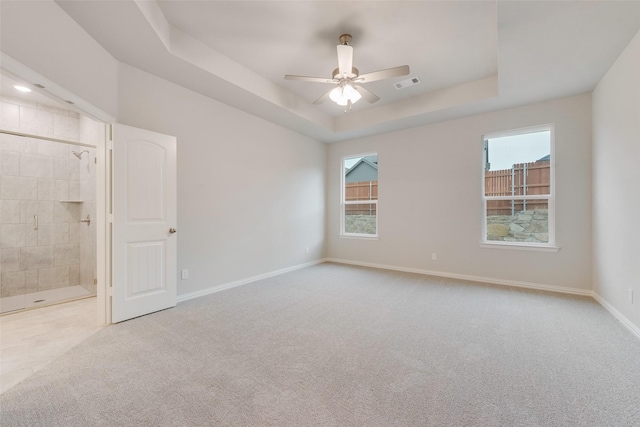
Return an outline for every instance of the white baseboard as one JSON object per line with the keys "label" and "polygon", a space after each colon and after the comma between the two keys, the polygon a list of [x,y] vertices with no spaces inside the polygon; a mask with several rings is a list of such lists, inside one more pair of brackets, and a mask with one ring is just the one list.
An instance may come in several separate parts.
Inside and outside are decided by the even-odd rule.
{"label": "white baseboard", "polygon": [[593,290],[593,298],[612,314],[615,318],[619,321],[628,329],[640,340],[640,329],[602,297]]}
{"label": "white baseboard", "polygon": [[425,270],[412,268],[394,266],[332,258],[328,258],[327,261],[331,262],[361,266],[375,268],[413,273],[471,281],[525,288],[576,295],[587,296],[592,296],[592,291],[580,289],[526,282],[501,279],[479,276],[466,275],[446,272]]}
{"label": "white baseboard", "polygon": [[276,276],[322,263],[326,262],[326,259],[320,259],[307,263],[301,264],[270,272],[250,277],[229,283],[218,285],[198,291],[177,296],[177,301],[178,303],[225,290],[260,280]]}

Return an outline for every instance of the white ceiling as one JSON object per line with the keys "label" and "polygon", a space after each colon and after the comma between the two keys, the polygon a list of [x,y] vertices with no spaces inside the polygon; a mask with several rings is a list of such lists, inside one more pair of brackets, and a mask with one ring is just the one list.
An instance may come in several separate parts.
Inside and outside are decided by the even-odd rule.
{"label": "white ceiling", "polygon": [[[232,106],[328,143],[538,101],[591,91],[640,28],[640,1],[332,1],[56,1],[60,6],[117,59]],[[360,100],[348,114],[331,102],[318,106],[311,103],[330,89],[330,85],[284,80],[285,73],[329,78],[337,66],[336,47],[341,33],[353,35],[354,66],[364,73],[406,64],[412,68],[409,76],[365,85],[382,99],[373,105]],[[414,76],[421,78],[421,84],[397,91],[392,83]]]}

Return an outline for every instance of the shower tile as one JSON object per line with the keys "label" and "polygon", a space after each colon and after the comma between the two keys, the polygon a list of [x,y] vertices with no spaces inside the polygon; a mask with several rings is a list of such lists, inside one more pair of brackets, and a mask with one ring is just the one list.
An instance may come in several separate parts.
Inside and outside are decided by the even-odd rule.
{"label": "shower tile", "polygon": [[15,272],[4,272],[1,274],[0,281],[1,281],[0,286],[1,289],[0,294],[1,297],[6,297],[23,294],[25,289],[25,275],[24,271],[19,271]]}
{"label": "shower tile", "polygon": [[4,224],[13,223],[20,223],[20,200],[0,200],[0,223],[6,223]]}
{"label": "shower tile", "polygon": [[53,177],[57,179],[63,179],[68,180],[70,175],[69,162],[67,157],[62,158],[54,157],[52,161],[53,163]]}
{"label": "shower tile", "polygon": [[23,200],[21,203],[21,223],[34,225],[34,215],[38,215],[38,223],[41,224],[53,222],[54,215],[53,214],[53,206],[54,202],[50,201],[41,201]]}
{"label": "shower tile", "polygon": [[78,265],[72,265],[70,266],[69,267],[69,286],[79,285],[80,283],[80,266]]}
{"label": "shower tile", "polygon": [[68,203],[54,202],[54,222],[59,223],[72,223],[79,222],[81,209],[81,204],[77,203]]}
{"label": "shower tile", "polygon": [[38,291],[38,270],[25,270],[25,288],[26,293],[33,293]]}
{"label": "shower tile", "polygon": [[37,242],[38,246],[52,246],[54,243],[54,227],[57,225],[54,223],[46,223],[40,225],[38,231],[38,238]]}
{"label": "shower tile", "polygon": [[54,250],[55,266],[74,265],[79,264],[79,245],[57,245]]}
{"label": "shower tile", "polygon": [[22,141],[24,138],[14,135],[4,134],[0,133],[0,150],[9,151],[24,152],[24,146]]}
{"label": "shower tile", "polygon": [[90,144],[96,144],[98,136],[98,123],[89,118],[85,116],[81,116],[79,119],[79,135],[80,141]]}
{"label": "shower tile", "polygon": [[19,105],[14,104],[2,101],[4,102],[0,102],[0,106],[1,110],[0,115],[0,122],[3,128],[12,128],[19,129],[19,121],[20,117],[19,112]]}
{"label": "shower tile", "polygon": [[17,98],[9,96],[4,96],[0,98],[1,99],[6,102],[8,102],[21,106],[27,106],[35,108],[37,108],[37,103],[34,101],[30,100],[26,98]]}
{"label": "shower tile", "polygon": [[28,154],[37,154],[38,142],[41,139],[33,138],[23,138],[24,140],[24,148],[23,152],[27,153]]}
{"label": "shower tile", "polygon": [[80,192],[81,200],[90,200],[91,198],[91,193],[90,182],[89,180],[85,178],[80,181]]}
{"label": "shower tile", "polygon": [[36,247],[23,247],[21,250],[21,266],[23,270],[48,268],[54,266],[54,246],[38,246]]}
{"label": "shower tile", "polygon": [[79,133],[79,123],[78,118],[70,117],[66,115],[54,114],[53,131],[56,137],[70,138],[77,141]]}
{"label": "shower tile", "polygon": [[13,151],[6,151],[2,150],[4,151],[0,151],[0,174],[5,175],[20,176],[20,153]]}
{"label": "shower tile", "polygon": [[20,248],[6,248],[4,249],[0,249],[0,271],[5,272],[11,272],[20,270]]}
{"label": "shower tile", "polygon": [[70,223],[68,224],[69,228],[69,239],[68,243],[71,244],[80,244],[81,240],[81,231],[84,224],[79,222],[77,223]]}
{"label": "shower tile", "polygon": [[53,177],[53,162],[51,157],[34,154],[20,153],[20,176],[39,177]]}
{"label": "shower tile", "polygon": [[61,115],[69,115],[67,110],[60,108],[52,106],[41,104],[37,104],[37,108],[42,110]]}
{"label": "shower tile", "polygon": [[54,276],[52,288],[57,288],[69,286],[69,281],[70,277],[69,272],[69,265],[59,266],[53,268]]}
{"label": "shower tile", "polygon": [[70,234],[69,230],[70,224],[66,223],[60,224],[54,224],[53,233],[53,239],[54,245],[66,245],[70,243]]}
{"label": "shower tile", "polygon": [[54,179],[54,200],[70,200],[69,193],[69,180]]}
{"label": "shower tile", "polygon": [[52,289],[54,282],[54,268],[41,268],[37,270],[38,272],[38,291],[40,291]]}
{"label": "shower tile", "polygon": [[38,178],[37,183],[37,194],[38,200],[54,200],[54,180],[51,178]]}
{"label": "shower tile", "polygon": [[69,183],[69,200],[82,200],[80,188],[80,181],[74,180],[70,180]]}
{"label": "shower tile", "polygon": [[52,113],[35,109],[31,107],[20,106],[20,127],[22,130],[40,134],[52,136],[54,128],[54,118]]}
{"label": "shower tile", "polygon": [[35,230],[33,225],[31,224],[24,224],[25,232],[25,242],[24,246],[27,247],[34,246],[38,246],[38,230]]}
{"label": "shower tile", "polygon": [[0,224],[0,248],[19,248],[24,246],[25,241],[24,228],[24,224]]}
{"label": "shower tile", "polygon": [[0,180],[0,199],[5,200],[37,200],[37,178],[33,177],[2,176],[2,180]]}
{"label": "shower tile", "polygon": [[21,195],[20,199],[25,200],[37,200],[37,178],[33,177],[19,177],[20,188],[19,193]]}
{"label": "shower tile", "polygon": [[53,141],[43,140],[44,139],[39,139],[38,141],[37,139],[36,152],[37,154],[45,156],[53,157],[54,146],[57,145],[63,145]]}
{"label": "shower tile", "polygon": [[77,158],[74,157],[76,156],[70,155],[73,157],[68,159],[69,177],[70,180],[79,180],[80,178],[80,170],[81,164]]}

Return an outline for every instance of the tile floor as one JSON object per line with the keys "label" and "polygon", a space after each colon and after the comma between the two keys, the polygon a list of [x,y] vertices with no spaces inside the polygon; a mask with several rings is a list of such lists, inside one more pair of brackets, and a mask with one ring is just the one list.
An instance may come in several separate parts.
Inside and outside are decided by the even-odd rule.
{"label": "tile floor", "polygon": [[4,314],[9,312],[26,308],[31,309],[40,306],[46,306],[57,303],[82,298],[92,294],[82,286],[81,285],[70,286],[32,293],[0,298],[0,313]]}
{"label": "tile floor", "polygon": [[0,394],[44,367],[63,354],[103,328],[97,325],[96,312],[96,297],[30,310],[5,315],[0,317]]}

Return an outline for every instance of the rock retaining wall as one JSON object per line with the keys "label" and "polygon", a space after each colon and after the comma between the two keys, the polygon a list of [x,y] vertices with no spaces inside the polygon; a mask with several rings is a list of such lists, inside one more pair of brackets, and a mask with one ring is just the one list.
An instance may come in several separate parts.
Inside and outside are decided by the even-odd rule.
{"label": "rock retaining wall", "polygon": [[372,234],[376,234],[376,215],[345,215],[345,233]]}
{"label": "rock retaining wall", "polygon": [[487,217],[487,241],[494,241],[517,242],[544,243],[548,243],[548,210],[523,211],[518,212],[514,215],[491,215]]}

